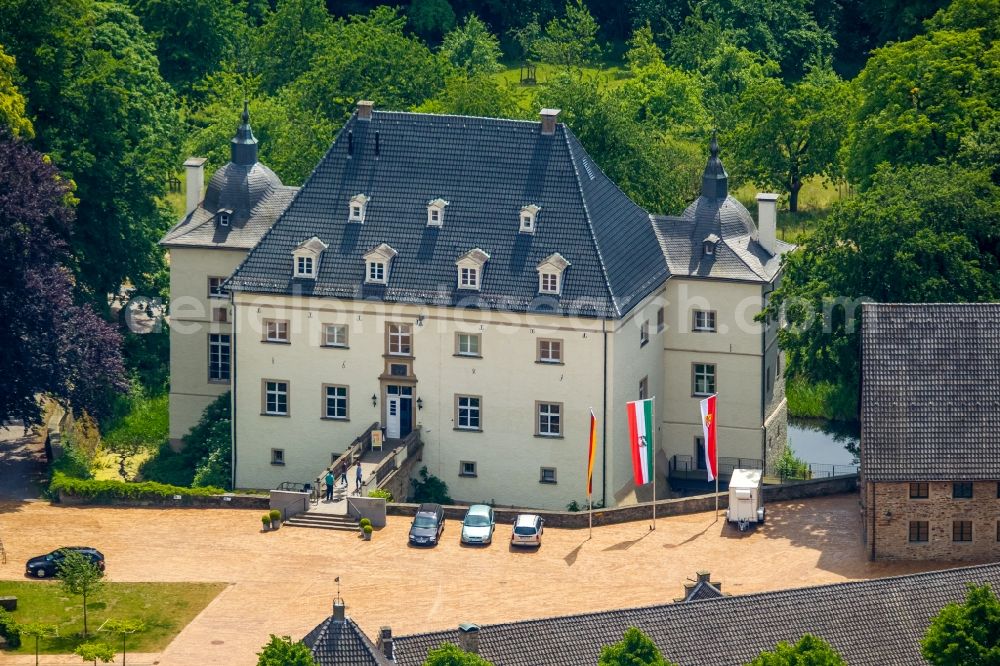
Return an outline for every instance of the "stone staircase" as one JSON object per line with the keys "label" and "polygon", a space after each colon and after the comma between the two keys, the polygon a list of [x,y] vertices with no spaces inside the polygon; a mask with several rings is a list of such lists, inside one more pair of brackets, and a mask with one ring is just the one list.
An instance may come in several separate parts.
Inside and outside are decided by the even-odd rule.
{"label": "stone staircase", "polygon": [[356,520],[346,515],[329,513],[323,513],[312,511],[298,514],[284,522],[285,526],[335,530],[357,532],[359,528]]}

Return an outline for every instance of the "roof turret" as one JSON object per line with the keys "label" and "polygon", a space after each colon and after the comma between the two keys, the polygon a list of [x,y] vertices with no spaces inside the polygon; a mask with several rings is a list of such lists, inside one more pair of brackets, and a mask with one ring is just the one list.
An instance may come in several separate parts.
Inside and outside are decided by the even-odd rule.
{"label": "roof turret", "polygon": [[231,141],[231,162],[240,165],[254,165],[258,160],[258,150],[257,141],[252,132],[248,107],[248,101],[244,99],[244,105],[240,124],[235,135]]}
{"label": "roof turret", "polygon": [[719,147],[717,139],[717,132],[713,130],[710,146],[710,156],[703,174],[702,196],[714,199],[725,199],[728,195],[728,175],[719,157]]}

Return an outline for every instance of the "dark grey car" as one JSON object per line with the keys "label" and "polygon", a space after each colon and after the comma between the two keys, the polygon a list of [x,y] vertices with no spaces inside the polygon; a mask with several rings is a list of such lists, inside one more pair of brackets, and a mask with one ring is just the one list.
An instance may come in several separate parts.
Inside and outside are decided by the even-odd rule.
{"label": "dark grey car", "polygon": [[420,505],[411,525],[409,533],[409,541],[410,545],[432,546],[437,544],[443,531],[445,521],[443,508],[440,504],[426,503]]}

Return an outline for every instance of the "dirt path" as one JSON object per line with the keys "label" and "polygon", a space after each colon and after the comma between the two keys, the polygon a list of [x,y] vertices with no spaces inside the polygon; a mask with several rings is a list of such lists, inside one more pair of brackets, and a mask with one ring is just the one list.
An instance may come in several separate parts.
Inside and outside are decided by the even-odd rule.
{"label": "dirt path", "polygon": [[0,500],[16,500],[36,498],[40,495],[40,482],[44,479],[45,471],[44,443],[30,430],[26,436],[22,427],[18,425],[11,425],[6,427],[0,427]]}
{"label": "dirt path", "polygon": [[396,635],[453,627],[463,621],[486,623],[668,602],[681,594],[683,582],[701,569],[709,570],[727,593],[736,594],[927,570],[934,564],[869,564],[860,543],[856,495],[770,505],[767,524],[757,531],[742,535],[715,522],[713,513],[659,519],[655,533],[643,522],[597,528],[588,542],[586,530],[546,529],[542,548],[536,552],[512,552],[507,545],[510,526],[498,526],[496,542],[484,550],[459,546],[457,521],[448,523],[441,546],[420,551],[406,546],[408,519],[394,518],[367,543],[352,533],[286,527],[275,533],[259,533],[258,511],[77,508],[35,503],[0,506],[0,527],[10,554],[9,564],[0,568],[0,578],[21,579],[25,558],[67,544],[94,545],[106,553],[109,579],[124,581],[221,581],[233,583],[180,633],[158,660],[163,666],[251,665],[269,633],[300,638],[331,613],[335,576],[340,576],[349,615],[372,637],[381,625],[390,625]]}

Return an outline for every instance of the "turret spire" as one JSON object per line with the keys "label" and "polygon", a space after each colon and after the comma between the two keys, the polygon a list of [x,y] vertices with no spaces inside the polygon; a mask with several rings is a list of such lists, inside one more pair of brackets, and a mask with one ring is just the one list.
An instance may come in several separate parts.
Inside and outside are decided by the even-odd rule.
{"label": "turret spire", "polygon": [[248,106],[248,100],[245,99],[240,124],[234,137],[231,141],[231,163],[243,165],[254,165],[258,160],[258,150],[257,141],[253,134],[250,124],[250,118]]}
{"label": "turret spire", "polygon": [[709,198],[726,198],[728,194],[728,176],[719,157],[719,147],[717,139],[717,131],[713,130],[710,146],[710,156],[703,174],[702,196]]}

